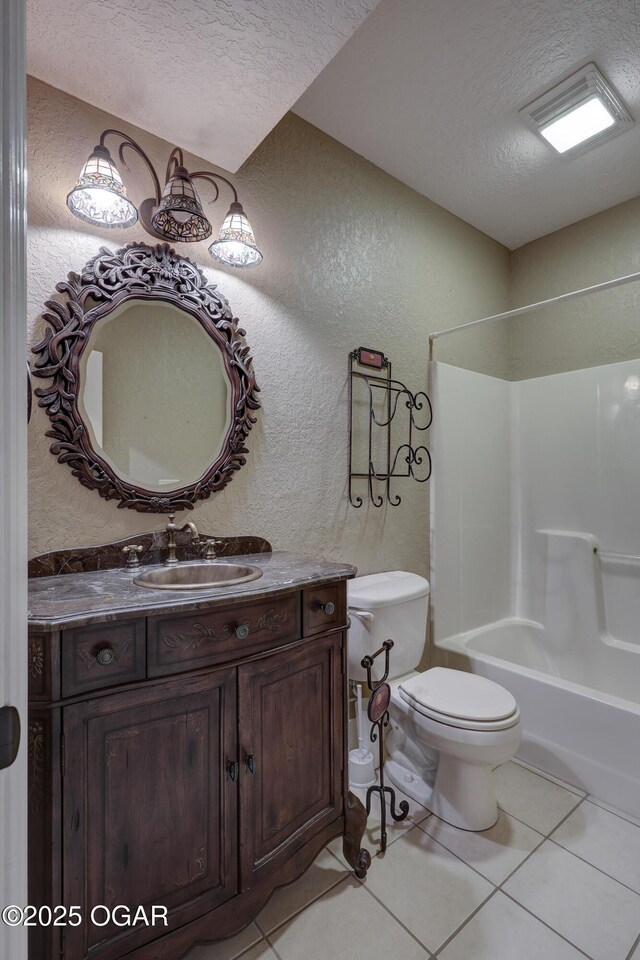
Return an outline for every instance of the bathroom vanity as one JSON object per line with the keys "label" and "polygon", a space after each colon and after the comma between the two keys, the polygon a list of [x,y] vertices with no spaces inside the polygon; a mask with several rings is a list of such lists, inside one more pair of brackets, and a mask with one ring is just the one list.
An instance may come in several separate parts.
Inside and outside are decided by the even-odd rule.
{"label": "bathroom vanity", "polygon": [[[367,820],[363,806],[347,791],[346,732],[346,581],[356,573],[352,566],[311,561],[269,550],[265,541],[227,541],[221,553],[252,551],[240,559],[263,570],[252,582],[204,590],[154,590],[134,585],[135,576],[160,560],[156,535],[146,535],[103,548],[47,555],[32,562],[29,611],[29,793],[30,903],[80,907],[81,924],[32,928],[30,960],[179,960],[195,942],[220,939],[236,932],[257,916],[275,888],[298,877],[332,838],[345,833],[344,852],[359,877],[366,873],[370,855],[359,847]],[[123,904],[132,911],[143,905],[149,920],[152,905],[167,907],[167,924],[119,926],[112,920],[101,927],[90,921],[92,907]],[[121,547],[135,543],[143,545],[141,570],[125,569]],[[100,924],[109,916],[103,909],[96,915]]]}

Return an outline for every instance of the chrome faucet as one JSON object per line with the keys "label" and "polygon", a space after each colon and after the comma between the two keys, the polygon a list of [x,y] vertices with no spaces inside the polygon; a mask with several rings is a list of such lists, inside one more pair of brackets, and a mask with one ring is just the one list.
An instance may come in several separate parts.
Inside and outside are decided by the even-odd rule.
{"label": "chrome faucet", "polygon": [[190,531],[195,542],[199,540],[199,535],[195,524],[191,521],[187,521],[183,526],[179,527],[175,522],[175,514],[170,514],[168,523],[166,527],[168,552],[167,557],[164,562],[165,565],[175,565],[179,562],[176,557],[176,533]]}

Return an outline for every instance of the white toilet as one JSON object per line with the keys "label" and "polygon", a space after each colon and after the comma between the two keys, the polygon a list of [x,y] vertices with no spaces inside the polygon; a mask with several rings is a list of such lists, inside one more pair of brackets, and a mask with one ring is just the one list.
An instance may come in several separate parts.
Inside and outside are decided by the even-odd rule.
{"label": "white toilet", "polygon": [[[429,582],[416,574],[395,571],[360,577],[348,582],[348,592],[351,627],[349,635],[349,677],[366,681],[366,672],[361,666],[361,658],[378,650],[386,638],[395,641],[390,657],[391,719],[386,735],[388,758],[384,768],[387,778],[405,793],[451,824],[462,829],[477,831],[490,828],[497,820],[498,812],[491,774],[493,768],[513,757],[520,743],[519,709],[513,696],[500,685],[474,674],[437,667],[418,673],[415,669],[424,651],[429,597]],[[374,677],[380,679],[384,666],[384,654],[375,660]]]}

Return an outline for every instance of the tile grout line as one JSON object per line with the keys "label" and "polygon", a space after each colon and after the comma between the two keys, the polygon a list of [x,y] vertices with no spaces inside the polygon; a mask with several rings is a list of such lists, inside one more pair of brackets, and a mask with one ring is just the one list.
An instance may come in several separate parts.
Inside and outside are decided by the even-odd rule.
{"label": "tile grout line", "polygon": [[540,769],[528,764],[527,762],[514,757],[512,762],[539,777],[574,794],[580,796],[584,799],[588,796],[588,792],[568,782],[555,777],[551,774],[548,774]]}
{"label": "tile grout line", "polygon": [[640,829],[640,824],[636,818],[630,819],[633,815],[631,814],[627,814],[623,811],[616,812],[616,810],[602,805],[607,802],[594,797],[590,794],[588,794],[586,799],[591,805],[624,821]]}
{"label": "tile grout line", "polygon": [[570,811],[545,835],[545,839],[550,839],[551,835],[563,825],[578,809],[586,800],[586,795]]}
{"label": "tile grout line", "polygon": [[440,846],[448,853],[466,866],[488,883],[495,887],[497,886],[494,882],[490,880],[485,876],[475,867],[467,862],[458,854],[451,850],[443,843],[435,837],[430,834],[419,825],[416,825],[429,839]]}
{"label": "tile grout line", "polygon": [[480,911],[499,891],[497,887],[494,886],[494,888],[489,894],[465,919],[454,931],[437,949],[437,953],[439,953],[447,947]]}
{"label": "tile grout line", "polygon": [[548,834],[540,835],[541,839],[534,849],[530,851],[524,859],[497,885],[498,889],[502,890],[503,887],[524,864],[531,858],[534,853],[540,849],[554,831],[560,827],[578,808],[584,800],[584,797],[552,829]]}
{"label": "tile grout line", "polygon": [[[542,846],[549,838],[550,834],[543,835],[532,827],[524,822],[519,820],[523,825],[527,826],[540,836],[540,841],[536,845],[514,870],[509,873],[499,884],[494,884],[494,889],[490,895],[476,908],[456,930],[438,949],[438,953],[444,949],[461,931],[486,904],[497,893],[502,893],[518,906],[526,911],[527,913],[581,953],[590,960],[594,960],[591,957],[543,920],[536,915],[504,890],[503,886],[520,868],[524,863],[532,857],[535,852],[539,850]],[[572,808],[560,822],[553,827],[550,833],[556,830],[581,804],[586,799],[586,795],[579,799],[578,803]],[[458,858],[464,863],[472,869],[476,869],[459,857]],[[439,841],[432,838],[438,843]],[[485,881],[488,878],[484,877]],[[453,853],[453,851],[448,852]],[[479,873],[479,871],[474,872]]]}
{"label": "tile grout line", "polygon": [[277,960],[282,960],[281,956],[274,945],[270,939],[268,935],[265,934],[263,938],[266,943],[271,950],[274,954]]}
{"label": "tile grout line", "polygon": [[546,835],[545,840],[549,840],[553,844],[599,872],[613,881],[621,885],[638,896],[640,896],[640,892],[596,865],[590,861],[553,839],[553,835],[577,810],[583,803],[590,802],[586,795],[581,802],[575,806],[571,812],[562,820]]}
{"label": "tile grout line", "polygon": [[[554,843],[555,846],[571,854],[571,851],[566,850],[558,844],[551,840],[551,836],[587,799],[585,795],[580,801],[543,839],[541,843],[501,882],[497,889],[524,910],[558,936],[564,940],[590,960],[594,959],[575,943],[536,914],[514,896],[504,889],[504,886],[532,855],[541,848],[544,843],[548,841]],[[586,861],[582,861],[597,870],[598,868]],[[598,871],[613,880],[608,874],[604,874],[604,871]],[[583,858],[576,857],[578,860]]]}
{"label": "tile grout line", "polygon": [[591,960],[595,960],[592,956],[588,954],[581,948],[563,934],[558,931],[523,904],[507,891],[503,889],[499,889],[501,893],[536,920],[584,956]]}
{"label": "tile grout line", "polygon": [[635,949],[640,945],[640,933],[632,945],[632,946],[628,954],[626,955],[625,960],[632,960]]}
{"label": "tile grout line", "polygon": [[[253,921],[263,938],[268,938],[268,936],[278,930],[287,923],[296,918],[310,906],[343,882],[349,876],[349,872],[345,872],[345,875],[338,878],[319,894],[311,899],[302,906],[276,925],[268,932],[263,929],[258,922],[257,918]],[[344,864],[336,857],[343,870],[345,870]],[[331,856],[335,856],[330,850]]]}
{"label": "tile grout line", "polygon": [[567,781],[563,781],[558,778],[552,778],[553,775],[547,773],[517,758],[512,758],[512,762],[547,781],[561,787],[574,795],[583,795],[582,799],[612,815],[639,828],[640,830],[640,823],[636,822],[638,818],[629,819],[634,816],[616,808],[611,809],[611,805],[605,806],[601,806],[607,802],[572,784]]}
{"label": "tile grout line", "polygon": [[[424,831],[420,825],[416,825],[421,829],[423,833],[440,846],[455,858],[466,866],[488,883],[498,889],[500,885],[491,880],[483,874],[474,866],[464,859],[458,854],[451,850],[443,843],[425,830]],[[539,834],[539,831],[535,831],[540,837],[540,841],[534,849],[538,849],[547,837]],[[533,850],[525,857],[525,861],[534,851]],[[512,873],[519,868],[520,864],[512,872]],[[523,821],[518,821],[527,826]],[[507,877],[501,883],[506,881]]]}
{"label": "tile grout line", "polygon": [[391,911],[389,907],[385,904],[368,888],[364,881],[359,881],[361,888],[365,890],[379,906],[400,925],[420,947],[426,951],[430,959],[431,960],[434,956],[431,950]]}
{"label": "tile grout line", "polygon": [[347,876],[357,881],[363,890],[366,890],[370,897],[401,927],[422,949],[426,951],[429,956],[429,960],[433,960],[434,955],[427,945],[420,940],[389,908],[389,907],[378,898],[373,891],[368,888],[365,882],[366,877],[361,881],[354,874],[352,870]]}
{"label": "tile grout line", "polygon": [[640,891],[631,887],[626,883],[604,870],[600,867],[571,850],[565,847],[560,843],[556,841],[551,837],[548,837],[549,842],[553,843],[556,847],[573,856],[577,859],[596,870],[603,875],[614,882],[622,886],[637,896],[640,896]]}

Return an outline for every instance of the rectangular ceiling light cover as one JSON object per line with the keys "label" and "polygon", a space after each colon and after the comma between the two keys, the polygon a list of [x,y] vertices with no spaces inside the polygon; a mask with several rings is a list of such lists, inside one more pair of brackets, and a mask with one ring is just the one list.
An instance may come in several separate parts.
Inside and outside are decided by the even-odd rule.
{"label": "rectangular ceiling light cover", "polygon": [[568,156],[574,156],[584,152],[628,129],[633,122],[621,99],[594,64],[589,64],[521,110],[520,115],[527,124],[559,153]]}

